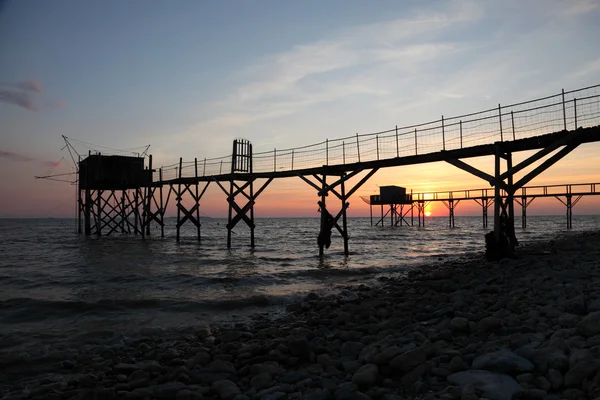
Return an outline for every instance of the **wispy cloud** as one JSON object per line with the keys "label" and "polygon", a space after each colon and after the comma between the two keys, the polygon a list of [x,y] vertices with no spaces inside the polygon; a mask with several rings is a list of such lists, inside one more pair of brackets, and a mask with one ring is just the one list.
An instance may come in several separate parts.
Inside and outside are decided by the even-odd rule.
{"label": "wispy cloud", "polygon": [[[350,28],[314,42],[295,46],[289,50],[270,56],[241,72],[247,79],[247,83],[240,86],[229,96],[217,104],[217,111],[212,119],[205,121],[195,128],[207,131],[226,131],[232,128],[246,127],[253,123],[295,114],[317,105],[358,96],[379,98],[393,93],[389,81],[385,82],[386,78],[419,71],[425,63],[433,63],[442,57],[465,50],[468,46],[462,43],[448,41],[438,36],[449,28],[481,18],[483,10],[479,2],[460,1],[452,3],[445,11],[424,10],[410,17],[396,19]],[[450,96],[462,96],[459,92]]]}
{"label": "wispy cloud", "polygon": [[61,165],[62,160],[57,162],[51,161],[40,160],[36,158],[19,153],[8,151],[0,150],[0,158],[8,159],[9,160],[19,162],[33,162],[38,163],[42,166],[50,168],[55,168]]}
{"label": "wispy cloud", "polygon": [[600,57],[599,57],[580,66],[573,72],[572,77],[573,79],[582,78],[592,75],[600,73]]}
{"label": "wispy cloud", "polygon": [[42,90],[40,82],[35,80],[31,80],[14,84],[0,83],[0,102],[17,105],[32,111],[37,111],[38,109],[33,100],[31,94],[38,94],[42,93]]}
{"label": "wispy cloud", "polygon": [[596,0],[572,0],[568,3],[568,7],[564,10],[564,15],[573,16],[590,13],[592,11],[600,7],[600,3]]}

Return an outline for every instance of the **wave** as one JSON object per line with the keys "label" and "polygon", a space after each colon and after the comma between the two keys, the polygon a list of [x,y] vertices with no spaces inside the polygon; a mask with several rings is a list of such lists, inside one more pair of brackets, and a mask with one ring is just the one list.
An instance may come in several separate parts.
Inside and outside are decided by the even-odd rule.
{"label": "wave", "polygon": [[100,316],[104,314],[136,312],[144,309],[174,313],[189,313],[203,311],[229,311],[283,305],[289,304],[302,298],[305,293],[294,293],[296,294],[276,295],[263,294],[244,297],[239,297],[220,299],[191,301],[187,300],[159,299],[105,299],[94,302],[78,301],[56,301],[26,298],[14,298],[0,302],[0,308],[1,314],[0,323],[9,324],[14,324],[83,316]]}

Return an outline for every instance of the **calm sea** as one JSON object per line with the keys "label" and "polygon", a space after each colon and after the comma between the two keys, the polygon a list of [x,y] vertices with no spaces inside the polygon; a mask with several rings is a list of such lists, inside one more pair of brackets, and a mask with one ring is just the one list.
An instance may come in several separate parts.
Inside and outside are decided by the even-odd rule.
{"label": "calm sea", "polygon": [[[333,235],[333,244],[322,261],[317,255],[316,239],[319,219],[257,219],[256,248],[249,248],[249,231],[240,225],[233,236],[233,250],[226,249],[226,219],[203,219],[201,244],[196,241],[190,225],[183,230],[180,244],[174,240],[174,219],[167,220],[166,238],[161,240],[155,228],[153,236],[144,240],[137,236],[86,237],[75,234],[75,221],[71,219],[0,219],[0,352],[23,351],[59,343],[73,342],[94,336],[94,331],[111,338],[134,334],[145,328],[179,329],[257,312],[276,314],[286,305],[310,292],[329,293],[348,285],[377,282],[380,277],[403,275],[409,268],[461,258],[483,257],[485,230],[481,225],[481,217],[456,217],[456,228],[449,229],[447,218],[427,218],[425,228],[411,227],[371,226],[368,218],[349,218],[350,256],[344,257],[341,237]],[[536,217],[528,217],[528,230],[517,229],[518,238],[524,243],[548,239],[566,233],[564,216]],[[572,233],[600,228],[600,216],[574,216]]]}

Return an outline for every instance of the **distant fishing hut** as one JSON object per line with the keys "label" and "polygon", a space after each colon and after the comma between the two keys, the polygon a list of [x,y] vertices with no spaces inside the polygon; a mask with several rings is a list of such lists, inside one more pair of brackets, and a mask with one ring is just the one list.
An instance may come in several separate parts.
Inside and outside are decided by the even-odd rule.
{"label": "distant fishing hut", "polygon": [[[385,218],[389,215],[390,216],[391,226],[402,226],[403,222],[407,225],[409,225],[405,218],[410,211],[411,215],[411,224],[412,226],[413,212],[412,190],[410,194],[406,194],[406,188],[398,186],[391,185],[389,186],[381,186],[379,194],[370,195],[369,197],[361,197],[364,201],[370,205],[370,213],[371,225],[373,225],[373,205],[379,205],[381,209],[381,218],[377,221],[375,225],[384,225]],[[384,213],[385,206],[388,206],[388,210]]]}

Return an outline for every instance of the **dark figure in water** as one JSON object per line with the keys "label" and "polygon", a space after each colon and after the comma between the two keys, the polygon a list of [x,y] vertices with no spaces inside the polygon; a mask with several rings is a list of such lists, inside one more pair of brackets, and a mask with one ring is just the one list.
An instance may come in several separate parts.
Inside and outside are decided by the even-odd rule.
{"label": "dark figure in water", "polygon": [[321,206],[322,219],[321,220],[321,229],[317,241],[319,248],[326,247],[324,248],[329,248],[331,244],[331,232],[334,225],[334,218],[325,208]]}

